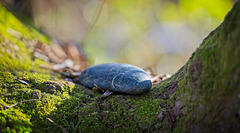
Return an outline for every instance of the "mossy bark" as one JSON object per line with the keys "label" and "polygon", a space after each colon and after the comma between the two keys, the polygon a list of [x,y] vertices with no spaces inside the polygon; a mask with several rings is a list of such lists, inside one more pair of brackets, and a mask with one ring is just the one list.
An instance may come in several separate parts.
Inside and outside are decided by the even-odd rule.
{"label": "mossy bark", "polygon": [[[21,38],[13,37],[0,30],[1,48],[0,55],[5,59],[1,58],[0,71],[1,78],[0,91],[0,102],[6,104],[11,104],[28,99],[39,98],[41,101],[26,103],[7,109],[0,105],[0,126],[2,132],[16,131],[53,132],[59,132],[63,131],[74,132],[195,132],[240,132],[240,126],[240,45],[240,1],[238,1],[226,17],[223,23],[206,37],[199,47],[192,55],[184,66],[170,78],[153,87],[150,91],[141,95],[131,95],[117,94],[102,98],[100,93],[84,88],[80,85],[68,83],[52,72],[39,68],[38,65],[45,62],[37,61],[31,61],[31,52],[26,48],[30,42],[32,38],[38,38],[35,36],[24,36]],[[14,42],[19,47],[20,51],[25,51],[24,55],[13,54],[16,49],[9,48]],[[12,79],[15,78],[22,79],[28,82],[30,85],[24,85]],[[29,35],[33,35],[25,29],[17,28],[16,31]],[[52,123],[45,117],[53,119],[54,123]],[[23,64],[22,58],[26,59]],[[13,52],[6,53],[7,50]],[[13,60],[17,62],[13,64]]]}
{"label": "mossy bark", "polygon": [[204,132],[240,132],[240,59],[239,61],[240,53],[240,1],[238,1],[227,15],[223,23],[213,31],[203,41],[197,50],[193,53],[191,57],[183,68],[179,70],[177,74],[171,79],[176,78],[178,91],[174,92],[179,96],[184,96],[180,99],[184,102],[183,110],[185,111],[179,113],[176,117],[175,127],[173,131]]}

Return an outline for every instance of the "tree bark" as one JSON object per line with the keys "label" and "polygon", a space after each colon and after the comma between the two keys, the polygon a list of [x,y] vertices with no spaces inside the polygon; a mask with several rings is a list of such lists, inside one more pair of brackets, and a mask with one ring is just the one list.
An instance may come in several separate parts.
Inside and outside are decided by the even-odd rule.
{"label": "tree bark", "polygon": [[[223,23],[208,35],[197,49],[192,55],[186,64],[170,79],[172,81],[166,86],[172,86],[167,90],[170,91],[170,95],[178,95],[174,105],[170,110],[169,117],[173,116],[174,118],[170,122],[174,131],[193,132],[240,132],[240,54],[240,1],[238,1],[227,15]],[[179,112],[173,110],[182,102],[184,103]],[[173,94],[170,90],[174,90]]]}

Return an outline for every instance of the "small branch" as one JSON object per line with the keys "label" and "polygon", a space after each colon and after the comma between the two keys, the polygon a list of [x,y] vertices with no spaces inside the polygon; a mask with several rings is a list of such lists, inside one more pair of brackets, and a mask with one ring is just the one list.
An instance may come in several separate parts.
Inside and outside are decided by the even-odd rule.
{"label": "small branch", "polygon": [[10,106],[8,106],[0,102],[0,106],[1,105],[7,108],[10,108],[22,103],[32,101],[39,101],[39,99],[32,99],[28,100],[25,100],[14,104]]}
{"label": "small branch", "polygon": [[14,79],[16,80],[23,84],[28,85],[30,84],[26,82],[26,81],[18,79]]}
{"label": "small branch", "polygon": [[56,123],[51,119],[47,117],[45,118],[48,120],[56,126],[62,129],[63,133],[68,133],[64,128]]}
{"label": "small branch", "polygon": [[12,94],[9,93],[5,93],[7,94],[0,94],[0,98],[2,96],[7,96]]}

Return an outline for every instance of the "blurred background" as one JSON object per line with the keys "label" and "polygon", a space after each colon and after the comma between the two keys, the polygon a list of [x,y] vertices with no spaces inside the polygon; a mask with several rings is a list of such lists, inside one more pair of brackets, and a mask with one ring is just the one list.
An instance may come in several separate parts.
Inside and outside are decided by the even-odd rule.
{"label": "blurred background", "polygon": [[86,54],[91,65],[114,62],[119,63],[129,63],[144,68],[151,67],[155,73],[162,74],[168,73],[171,74],[175,73],[180,67],[184,65],[193,52],[199,45],[203,39],[223,21],[224,17],[231,8],[233,4],[236,0],[164,0],[24,0],[6,0],[8,3],[17,5],[18,9],[33,20],[36,26],[40,28],[45,34],[49,35],[52,39],[67,42],[75,42],[82,46],[83,50]]}

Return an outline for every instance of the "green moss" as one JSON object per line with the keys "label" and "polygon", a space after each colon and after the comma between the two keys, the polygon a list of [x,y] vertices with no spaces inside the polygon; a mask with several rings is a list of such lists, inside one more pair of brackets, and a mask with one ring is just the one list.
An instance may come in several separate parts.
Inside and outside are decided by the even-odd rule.
{"label": "green moss", "polygon": [[10,13],[1,5],[0,6],[0,28],[0,35],[4,38],[8,40],[12,40],[17,41],[17,39],[25,39],[23,38],[30,39],[36,39],[36,38],[41,42],[45,43],[49,43],[49,39],[44,35],[43,35],[38,31],[30,27],[28,27],[19,21],[15,16]]}
{"label": "green moss", "polygon": [[[159,121],[157,117],[160,112],[165,110],[162,106],[170,103],[167,101],[162,99],[162,95],[167,92],[166,86],[170,84],[172,80],[167,80],[152,88],[149,92],[142,95],[127,95],[117,94],[106,98],[102,98],[100,93],[89,90],[78,85],[71,85],[64,81],[57,75],[47,70],[44,70],[39,67],[39,64],[46,64],[48,63],[38,60],[32,60],[32,51],[26,47],[33,47],[36,42],[45,43],[44,37],[38,34],[36,34],[34,30],[27,28],[22,24],[11,14],[2,7],[0,7],[0,13],[3,14],[0,23],[4,28],[0,29],[0,37],[1,47],[0,56],[2,57],[0,60],[0,66],[1,96],[0,102],[7,105],[13,104],[17,102],[29,99],[40,99],[40,101],[27,102],[11,108],[11,110],[16,110],[20,113],[25,114],[27,119],[31,121],[32,124],[38,126],[29,126],[23,125],[22,127],[30,128],[35,132],[40,132],[44,131],[51,132],[61,132],[61,128],[46,120],[45,117],[51,118],[54,122],[63,127],[70,132],[141,132],[158,130],[168,126],[158,122]],[[29,83],[27,86],[14,79],[20,79]],[[13,130],[14,128],[6,126],[5,129]],[[1,111],[5,111],[1,105]],[[15,122],[11,124],[18,126]]]}
{"label": "green moss", "polygon": [[[48,70],[41,69],[39,66],[41,64],[48,64],[38,59],[32,60],[32,50],[27,47],[33,47],[37,42],[44,43],[49,43],[48,38],[37,31],[30,27],[27,27],[23,24],[14,16],[5,9],[0,5],[0,63],[0,102],[5,105],[12,105],[18,102],[31,99],[38,99],[41,101],[35,101],[27,102],[20,104],[8,109],[0,104],[1,132],[30,132],[32,127],[32,122],[37,121],[40,119],[44,118],[56,109],[56,105],[60,104],[63,99],[69,98],[69,94],[74,86],[69,84],[61,79],[60,80],[60,76],[55,74]],[[60,89],[53,93],[47,93],[42,89],[50,89],[50,87],[45,84],[50,81],[60,85]],[[26,85],[16,80],[16,79],[20,79],[27,82],[29,84]]]}
{"label": "green moss", "polygon": [[[113,95],[102,100],[100,93],[86,94],[84,88],[75,87],[72,94],[70,98],[63,101],[61,105],[57,106],[58,109],[52,112],[49,116],[51,118],[57,123],[63,127],[68,129],[69,132],[80,132],[78,131],[87,132],[138,132],[143,131],[154,130],[151,127],[157,119],[157,116],[161,110],[160,104],[166,102],[161,99],[155,99],[148,94],[138,96],[120,95]],[[61,131],[60,128],[50,124],[42,124],[47,122],[43,120],[36,124],[38,124],[45,128],[49,131]],[[79,93],[75,93],[76,90]]]}
{"label": "green moss", "polygon": [[29,132],[33,131],[31,129],[32,125],[29,118],[26,115],[15,109],[7,109],[9,110],[4,110],[0,112],[0,124],[1,132]]}
{"label": "green moss", "polygon": [[239,127],[238,120],[236,116],[238,108],[239,108],[237,95],[240,94],[239,83],[240,72],[239,70],[240,60],[237,59],[240,57],[239,37],[240,33],[239,13],[238,15],[240,3],[238,2],[233,9],[230,14],[226,17],[224,22],[204,40],[200,46],[192,56],[187,64],[189,63],[185,78],[178,83],[179,87],[178,91],[183,91],[188,94],[184,98],[186,104],[184,114],[177,119],[177,128],[174,129],[175,132],[182,132],[191,131],[196,132],[223,131],[221,130],[232,132],[236,131]]}
{"label": "green moss", "polygon": [[[26,47],[34,46],[36,42],[46,43],[45,37],[33,30],[26,27],[18,21],[15,17],[0,6],[0,28],[0,48],[0,103],[7,105],[11,105],[24,100],[33,99],[39,99],[39,101],[26,102],[8,109],[0,104],[0,126],[2,132],[62,132],[62,127],[69,132],[173,132],[203,131],[212,131],[218,127],[222,126],[228,131],[233,131],[234,125],[236,128],[237,119],[232,119],[237,113],[239,106],[237,98],[233,98],[240,94],[239,90],[239,81],[240,73],[239,68],[240,60],[238,60],[240,49],[238,46],[240,33],[238,20],[234,20],[233,28],[227,21],[213,32],[203,41],[201,45],[192,55],[187,63],[175,74],[171,78],[164,81],[155,86],[148,92],[141,95],[134,95],[114,94],[108,97],[103,97],[99,92],[85,88],[79,85],[66,82],[57,74],[39,67],[40,64],[49,64],[38,59],[32,60],[32,50]],[[224,125],[215,125],[221,122],[230,123],[231,130],[224,127]],[[228,16],[229,19],[238,18],[239,9],[234,13],[235,17]],[[28,86],[16,80],[17,78],[27,82]],[[182,107],[177,107],[176,103],[184,103]],[[45,118],[51,118],[58,126]],[[174,111],[177,108],[178,112]]]}

